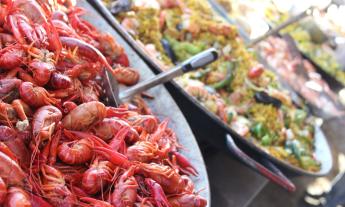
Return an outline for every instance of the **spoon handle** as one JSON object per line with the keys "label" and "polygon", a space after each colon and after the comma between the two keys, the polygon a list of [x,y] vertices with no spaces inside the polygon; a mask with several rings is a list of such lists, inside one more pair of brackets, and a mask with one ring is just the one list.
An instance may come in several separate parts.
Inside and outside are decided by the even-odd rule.
{"label": "spoon handle", "polygon": [[188,72],[201,68],[213,62],[218,59],[218,53],[215,48],[211,48],[204,51],[188,59],[182,63],[171,69],[167,71],[163,72],[152,78],[142,82],[132,87],[127,90],[120,93],[119,96],[121,100],[128,98],[136,94],[138,94],[151,88],[161,84],[169,81],[176,77]]}
{"label": "spoon handle", "polygon": [[241,161],[255,171],[268,179],[278,185],[290,192],[294,192],[296,189],[295,185],[279,170],[276,166],[266,159],[263,160],[266,166],[263,165],[253,159],[245,153],[237,146],[232,137],[228,134],[226,136],[227,148]]}

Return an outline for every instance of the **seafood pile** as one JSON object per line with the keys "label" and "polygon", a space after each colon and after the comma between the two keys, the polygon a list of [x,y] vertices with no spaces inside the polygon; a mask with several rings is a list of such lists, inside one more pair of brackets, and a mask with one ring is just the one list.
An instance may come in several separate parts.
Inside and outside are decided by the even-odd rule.
{"label": "seafood pile", "polygon": [[69,1],[1,0],[0,5],[0,185],[0,206],[10,207],[15,206],[60,206],[91,206],[118,207],[141,206],[202,207],[207,205],[206,200],[197,194],[189,175],[199,174],[183,155],[178,152],[181,147],[173,130],[169,128],[167,119],[161,122],[154,116],[141,98],[137,96],[132,103],[126,103],[117,108],[104,105],[101,101],[102,92],[99,80],[103,70],[109,70],[121,84],[132,85],[139,81],[139,73],[129,66],[129,61],[122,47],[108,34],[103,34],[80,16],[86,12]]}
{"label": "seafood pile", "polygon": [[274,74],[259,64],[252,52],[246,48],[243,42],[238,35],[237,30],[234,26],[228,24],[214,14],[207,1],[191,0],[176,1],[162,0],[154,0],[150,1],[134,0],[129,11],[118,12],[118,1],[103,1],[119,21],[124,29],[130,33],[149,55],[165,68],[178,63],[210,46],[216,48],[222,53],[219,59],[202,70],[186,74],[176,81],[192,96],[210,111],[214,113],[240,135],[251,141],[273,156],[309,171],[319,171],[320,165],[314,155],[314,133],[313,118],[309,116],[304,106],[296,107],[287,92],[283,90]]}
{"label": "seafood pile", "polygon": [[260,43],[258,47],[261,54],[284,81],[287,83],[305,99],[310,103],[323,112],[325,116],[340,116],[344,113],[344,109],[337,97],[337,95],[331,91],[328,85],[317,72],[310,62],[302,58],[295,46],[293,40],[288,35],[283,38],[275,37],[270,37],[266,40]]}
{"label": "seafood pile", "polygon": [[[297,44],[298,48],[305,54],[323,70],[329,75],[344,85],[345,83],[345,73],[334,54],[334,50],[327,43],[325,34],[332,36],[332,35],[341,36],[338,32],[342,33],[335,25],[331,26],[332,24],[328,16],[322,11],[318,11],[319,15],[314,16],[293,24],[284,29],[279,33],[284,34],[288,34],[292,36]],[[256,32],[252,30],[257,28],[259,20],[273,27],[280,25],[293,15],[291,12],[294,8],[282,6],[279,1],[261,0],[245,0],[241,1],[221,0],[216,1],[224,7],[230,17],[237,21],[250,37]],[[255,39],[258,36],[254,36]]]}

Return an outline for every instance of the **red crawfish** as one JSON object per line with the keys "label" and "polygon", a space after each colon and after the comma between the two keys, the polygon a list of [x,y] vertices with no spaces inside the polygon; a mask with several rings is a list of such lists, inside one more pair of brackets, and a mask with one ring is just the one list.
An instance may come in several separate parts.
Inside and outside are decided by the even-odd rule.
{"label": "red crawfish", "polygon": [[125,168],[129,168],[132,164],[125,155],[122,154],[110,148],[108,144],[107,146],[98,147],[94,147],[94,152],[101,156],[105,158],[109,161],[116,166],[122,167]]}
{"label": "red crawfish", "polygon": [[[42,145],[44,141],[48,140],[48,144],[47,142],[46,145],[49,144],[44,151],[46,152],[42,155],[44,155],[48,156],[49,152],[49,146],[51,143],[51,139],[56,127],[58,123],[61,119],[62,115],[61,111],[57,108],[53,106],[43,106],[36,111],[33,117],[32,124],[32,132],[34,137],[31,141],[30,147],[32,148],[33,152],[32,151],[31,165],[32,165],[36,157],[36,155]],[[57,149],[52,149],[55,150]]]}
{"label": "red crawfish", "polygon": [[10,70],[20,66],[23,64],[25,55],[25,52],[21,46],[17,44],[13,45],[11,45],[4,48],[0,50],[0,67],[1,69]]}
{"label": "red crawfish", "polygon": [[[62,17],[65,16],[65,13],[61,13],[64,15],[59,19],[53,19],[52,22],[57,31],[60,37],[61,36],[65,36],[77,38],[81,38],[73,28],[71,28],[63,19],[66,17]],[[56,11],[55,14],[57,14]]]}
{"label": "red crawfish", "polygon": [[93,145],[91,141],[87,139],[79,139],[81,140],[76,140],[69,142],[64,142],[59,146],[57,150],[59,158],[65,163],[72,165],[81,164],[85,163],[90,161],[93,155],[92,146]]}
{"label": "red crawfish", "polygon": [[115,166],[108,161],[102,161],[97,158],[96,158],[91,165],[89,169],[84,172],[82,180],[82,187],[87,193],[92,195],[97,193],[101,191],[105,187],[109,185],[112,180],[114,173]]}
{"label": "red crawfish", "polygon": [[62,47],[60,40],[59,42],[58,34],[56,30],[50,23],[45,16],[47,15],[44,10],[37,1],[31,0],[18,0],[16,1],[8,1],[12,5],[9,6],[8,15],[6,19],[6,23],[19,43],[24,44],[26,43],[29,44],[33,43],[36,47],[46,47],[50,50],[56,51],[56,56],[59,57]]}
{"label": "red crawfish", "polygon": [[76,52],[72,52],[68,51],[68,53],[64,59],[64,61],[60,61],[57,66],[58,70],[62,72],[71,78],[77,78],[81,80],[82,81],[89,80],[93,80],[99,73],[103,68],[102,64],[101,63],[96,61],[92,62],[88,59],[84,59],[77,54]]}
{"label": "red crawfish", "polygon": [[[16,43],[15,37],[11,34],[3,33],[0,32],[0,48],[7,46],[8,46],[12,45]],[[1,19],[0,21],[1,23]]]}
{"label": "red crawfish", "polygon": [[94,199],[96,198],[86,197],[81,197],[79,200],[84,203],[86,203],[86,206],[101,207],[114,207],[111,204],[105,201]]}
{"label": "red crawfish", "polygon": [[0,177],[0,205],[2,205],[6,197],[7,193],[7,186],[3,179]]}
{"label": "red crawfish", "polygon": [[134,168],[131,168],[122,174],[120,178],[115,187],[114,191],[111,195],[111,204],[117,207],[122,207],[133,206],[136,200],[137,196],[138,184],[134,176]]}
{"label": "red crawfish", "polygon": [[43,160],[47,162],[44,162],[44,163],[48,162],[50,165],[54,165],[56,163],[57,153],[58,153],[57,150],[59,143],[61,139],[62,133],[62,127],[61,123],[59,123],[56,128],[55,133],[53,135],[51,140],[49,140],[49,154],[46,154],[47,160]]}
{"label": "red crawfish", "polygon": [[171,207],[171,206],[162,188],[158,183],[153,180],[149,178],[146,178],[145,181],[146,186],[148,186],[148,188],[151,193],[152,199],[153,197],[153,202],[157,205],[155,206],[166,207]]}
{"label": "red crawfish", "polygon": [[112,72],[112,68],[109,64],[107,60],[101,52],[96,48],[90,44],[85,42],[85,41],[75,38],[71,37],[60,37],[60,42],[61,40],[62,45],[72,50],[72,51],[76,49],[77,47],[77,53],[84,57],[89,59],[93,61],[98,61],[104,65],[110,72]]}
{"label": "red crawfish", "polygon": [[17,74],[18,78],[22,80],[24,82],[30,82],[34,84],[36,84],[35,81],[32,76],[28,71],[24,70],[21,68],[18,67],[13,70],[11,71],[13,71]]}
{"label": "red crawfish", "polygon": [[93,81],[89,81],[89,82],[83,85],[82,90],[80,94],[81,94],[81,100],[83,103],[88,102],[95,101],[99,101],[100,93],[101,89],[99,85],[95,82]]}
{"label": "red crawfish", "polygon": [[42,141],[50,139],[53,133],[58,122],[62,119],[62,115],[61,111],[57,108],[53,106],[43,106],[36,111],[33,117],[32,124],[33,136],[38,138],[37,139],[41,141]]}
{"label": "red crawfish", "polygon": [[140,76],[138,72],[132,68],[128,67],[124,67],[119,65],[117,66],[116,66],[112,73],[118,82],[129,86],[133,85],[137,83],[138,83]]}
{"label": "red crawfish", "polygon": [[176,151],[172,151],[169,153],[173,162],[173,163],[177,165],[179,170],[183,173],[188,175],[192,174],[191,175],[197,176],[198,174],[198,173],[194,166],[192,166],[192,165],[185,156],[180,153]]}
{"label": "red crawfish", "polygon": [[41,197],[33,194],[31,192],[30,197],[30,201],[33,207],[54,207],[46,201]]}
{"label": "red crawfish", "polygon": [[72,80],[67,76],[61,73],[57,72],[53,72],[50,79],[50,86],[55,89],[65,89],[69,88],[72,84]]}
{"label": "red crawfish", "polygon": [[141,173],[147,177],[152,179],[162,186],[162,187],[164,191],[165,192],[169,194],[176,194],[184,192],[187,184],[181,175],[179,175],[177,171],[169,166],[152,163],[148,164],[144,163],[140,163],[137,167],[137,172]]}
{"label": "red crawfish", "polygon": [[29,194],[22,189],[18,187],[10,187],[8,190],[6,198],[4,202],[4,206],[12,207],[16,206],[27,207],[31,207],[32,205],[30,201],[30,197]]}
{"label": "red crawfish", "polygon": [[8,141],[12,140],[16,138],[17,134],[16,130],[7,126],[1,125],[0,128],[0,141]]}
{"label": "red crawfish", "polygon": [[13,128],[13,123],[15,123],[17,121],[16,112],[13,106],[9,104],[5,103],[4,102],[0,100],[0,123],[4,124],[12,128]]}
{"label": "red crawfish", "polygon": [[106,110],[105,105],[100,102],[95,101],[91,101],[93,102],[84,103],[78,106],[63,118],[62,123],[64,127],[65,128],[71,130],[76,130],[81,131],[86,130],[93,125],[97,124],[99,122],[105,118],[106,114]]}
{"label": "red crawfish", "polygon": [[34,86],[31,82],[24,82],[20,85],[19,90],[20,96],[23,101],[29,105],[34,107],[38,107],[51,104],[56,105],[59,103],[59,100],[54,98],[43,88],[38,86]]}
{"label": "red crawfish", "polygon": [[1,152],[3,152],[4,153],[17,163],[18,163],[18,159],[14,153],[12,151],[5,143],[1,142],[0,143],[0,148]]}
{"label": "red crawfish", "polygon": [[7,151],[1,150],[0,151],[0,177],[4,180],[7,185],[10,185],[23,186],[25,178],[26,178],[26,174],[15,160],[15,157],[13,153]]}
{"label": "red crawfish", "polygon": [[202,197],[198,195],[186,193],[182,193],[182,194],[175,195],[168,198],[169,202],[170,203],[172,207],[204,207],[207,205],[207,201]]}
{"label": "red crawfish", "polygon": [[17,98],[19,94],[18,89],[22,82],[20,79],[14,78],[5,78],[0,80],[0,99],[8,103]]}
{"label": "red crawfish", "polygon": [[87,36],[91,39],[95,39],[98,37],[98,33],[94,31],[97,31],[95,27],[85,20],[84,20],[79,17],[85,13],[85,11],[83,8],[77,7],[72,7],[68,13],[69,22],[73,26],[71,27],[83,36]]}
{"label": "red crawfish", "polygon": [[134,127],[140,134],[143,130],[144,131],[151,134],[151,133],[155,132],[158,126],[158,120],[155,116],[151,115],[138,115],[136,116],[132,116],[127,119],[131,126]]}
{"label": "red crawfish", "polygon": [[127,149],[127,144],[126,146],[125,139],[127,134],[129,130],[129,128],[127,127],[123,127],[122,129],[118,131],[114,137],[113,137],[109,143],[109,145],[110,149],[114,150],[123,154],[125,153]]}
{"label": "red crawfish", "polygon": [[64,114],[68,114],[70,112],[78,106],[77,104],[71,101],[65,101],[62,106],[63,106],[63,110]]}
{"label": "red crawfish", "polygon": [[48,83],[51,77],[51,74],[56,70],[55,67],[55,62],[53,59],[55,54],[45,49],[40,49],[33,47],[29,47],[28,50],[29,55],[35,59],[29,61],[28,66],[33,75],[33,79],[34,79],[36,84],[40,86],[43,86]]}
{"label": "red crawfish", "polygon": [[77,99],[81,96],[81,90],[83,87],[83,86],[80,80],[76,78],[72,79],[71,78],[71,83],[69,87],[65,89],[58,89],[50,92],[54,97],[62,99],[69,101],[73,101]]}
{"label": "red crawfish", "polygon": [[114,38],[109,34],[99,34],[97,38],[97,40],[99,43],[99,48],[101,52],[105,54],[109,59],[110,57],[111,62],[115,62],[115,63],[119,64],[124,67],[129,67],[129,61],[127,56],[122,46],[116,42]]}
{"label": "red crawfish", "polygon": [[30,117],[34,114],[33,113],[31,109],[23,100],[19,99],[14,99],[11,104],[15,110],[17,114],[17,116],[20,120],[25,121],[23,120],[28,120],[28,117]]}
{"label": "red crawfish", "polygon": [[[61,172],[66,182],[67,182],[72,186],[78,185],[78,187],[81,183],[84,172],[88,169],[86,166],[80,165],[67,165],[63,163],[59,162],[55,164],[54,165],[54,166],[57,170]],[[71,188],[71,191],[78,195],[79,194],[83,194],[83,190],[82,190],[79,188]],[[88,195],[86,194],[86,192],[84,196]],[[74,191],[79,191],[77,192]]]}
{"label": "red crawfish", "polygon": [[126,119],[130,117],[133,117],[139,115],[139,113],[135,111],[129,110],[129,107],[125,106],[126,107],[118,107],[120,108],[111,107],[107,106],[109,107],[106,107],[106,116],[107,118],[111,118],[115,117],[117,118]]}
{"label": "red crawfish", "polygon": [[165,157],[167,153],[165,153],[159,150],[159,148],[157,144],[147,141],[139,141],[135,143],[135,144],[128,147],[126,153],[127,158],[132,161],[137,161],[146,163],[157,159],[161,157]]}
{"label": "red crawfish", "polygon": [[64,22],[68,22],[68,18],[67,14],[63,11],[59,10],[55,10],[54,12],[53,10],[51,15],[53,20],[59,20]]}
{"label": "red crawfish", "polygon": [[[15,132],[11,132],[11,134],[7,134],[7,138],[6,135],[7,132],[3,129],[7,126],[1,126],[0,131],[0,133],[3,132],[5,133],[0,135],[0,146],[3,150],[10,151],[11,155],[12,153],[13,155],[11,158],[15,160],[23,169],[25,169],[29,166],[30,156],[30,152],[26,145],[20,137],[19,134],[12,129]],[[9,130],[10,128],[7,127]]]}
{"label": "red crawfish", "polygon": [[139,135],[137,131],[133,128],[125,121],[121,119],[114,117],[112,118],[105,118],[91,129],[94,134],[104,140],[110,140],[120,129],[124,127],[128,127],[130,129],[129,130],[126,135],[126,139],[129,143],[133,143],[139,139]]}
{"label": "red crawfish", "polygon": [[24,102],[20,99],[15,99],[17,100],[13,100],[11,104],[14,109],[16,112],[17,116],[20,120],[19,119],[16,123],[16,128],[20,131],[26,131],[29,127],[29,121],[28,116],[32,117],[32,111],[30,107]]}
{"label": "red crawfish", "polygon": [[75,205],[77,201],[75,195],[73,195],[71,191],[67,188],[64,178],[60,171],[53,167],[48,165],[44,165],[41,167],[42,179],[42,185],[41,187],[43,191],[43,195],[49,202],[55,206],[70,207],[74,206]]}
{"label": "red crawfish", "polygon": [[87,139],[93,142],[94,148],[93,146],[93,150],[95,153],[104,157],[109,161],[116,166],[125,167],[123,168],[128,168],[131,164],[125,155],[122,154],[111,148],[111,146],[98,137],[89,133],[85,132],[75,131],[65,130],[65,135],[66,135],[72,138],[75,137],[79,139]]}

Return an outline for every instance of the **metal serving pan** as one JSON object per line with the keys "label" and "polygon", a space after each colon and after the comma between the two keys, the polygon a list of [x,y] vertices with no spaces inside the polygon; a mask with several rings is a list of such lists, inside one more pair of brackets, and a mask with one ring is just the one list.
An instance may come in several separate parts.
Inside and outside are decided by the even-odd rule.
{"label": "metal serving pan", "polygon": [[[148,105],[152,110],[153,114],[157,116],[160,120],[169,119],[169,127],[174,130],[178,138],[179,142],[183,145],[184,149],[180,152],[187,157],[192,164],[197,170],[199,174],[197,177],[191,177],[195,184],[195,189],[200,191],[200,195],[204,197],[208,202],[208,206],[211,206],[209,181],[204,161],[202,155],[195,138],[185,118],[175,102],[163,85],[147,90],[148,95],[149,94],[155,97],[151,100],[147,100]],[[107,32],[113,36],[121,46],[123,46],[130,60],[131,67],[138,69],[140,73],[140,81],[146,80],[153,76],[153,73],[145,63],[137,54],[106,21],[86,0],[82,0],[78,2],[78,6],[85,8],[87,12],[83,17],[100,30],[104,32]]]}
{"label": "metal serving pan", "polygon": [[[338,92],[343,88],[345,87],[342,83],[337,80],[332,76],[327,73],[324,69],[305,53],[298,49],[303,58],[307,60],[314,66],[316,70],[321,76],[328,84],[333,91]],[[232,19],[221,5],[215,0],[208,0],[208,1],[214,10],[229,23],[237,26],[238,30],[239,30],[239,34],[243,39],[245,42],[249,42],[249,36],[241,26],[241,25],[237,23],[234,19]],[[279,32],[279,31],[275,34],[272,35],[276,35],[280,37],[284,36]],[[305,12],[297,16],[306,16]],[[298,19],[302,20],[296,16],[291,19],[296,19],[298,22],[297,18]],[[295,21],[289,21],[291,22],[289,23],[293,22]]]}
{"label": "metal serving pan", "polygon": [[[318,172],[309,172],[294,166],[284,161],[278,159],[274,157],[257,146],[248,140],[242,137],[233,130],[225,123],[219,119],[216,115],[210,112],[195,99],[186,92],[183,88],[179,86],[176,82],[172,81],[173,86],[178,92],[182,94],[184,98],[190,102],[201,111],[206,114],[213,121],[219,125],[223,129],[225,133],[229,133],[235,140],[244,143],[245,146],[257,152],[261,156],[270,160],[277,164],[283,168],[288,170],[296,174],[301,175],[321,176],[327,174],[332,167],[333,163],[330,149],[326,139],[320,128],[320,126],[316,126],[315,143],[315,147],[316,157],[320,160],[322,164],[322,169]],[[162,69],[145,51],[128,32],[125,31],[125,30],[116,19],[109,11],[100,0],[89,0],[90,3],[93,4],[108,21],[123,37],[142,58],[146,62],[158,73],[162,71]],[[257,171],[258,171],[265,176],[275,182],[276,181],[269,176],[267,176],[267,171],[263,172],[255,166],[251,165]],[[215,142],[224,144],[224,137],[213,137],[219,140],[210,140],[211,142]],[[240,149],[231,148],[234,145],[228,143],[228,147],[230,147],[232,152],[234,152],[234,150],[238,151]],[[270,170],[277,176],[277,172],[278,168],[274,170]],[[249,165],[248,159],[242,160],[244,159],[240,158],[240,159]],[[280,177],[282,180],[288,182],[288,179]],[[238,157],[242,155],[238,153],[234,153]],[[229,141],[229,137],[225,140]]]}

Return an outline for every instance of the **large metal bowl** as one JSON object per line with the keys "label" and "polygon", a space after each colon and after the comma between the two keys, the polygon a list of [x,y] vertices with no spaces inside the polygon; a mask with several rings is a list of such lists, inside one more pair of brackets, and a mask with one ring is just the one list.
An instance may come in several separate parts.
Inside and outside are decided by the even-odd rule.
{"label": "large metal bowl", "polygon": [[[147,101],[147,102],[153,112],[160,120],[169,119],[169,127],[174,130],[178,138],[179,142],[185,148],[180,152],[185,155],[197,170],[199,172],[199,176],[191,178],[194,181],[196,190],[201,190],[200,195],[207,199],[209,207],[210,205],[210,190],[207,172],[206,170],[204,161],[202,155],[195,138],[186,120],[177,105],[168,92],[162,85],[149,90],[148,93],[156,98]],[[153,76],[154,74],[141,58],[138,55],[128,44],[107,22],[87,1],[83,0],[78,2],[78,6],[85,8],[87,12],[83,17],[101,31],[111,34],[124,49],[130,59],[131,67],[135,68],[139,71],[141,76],[140,80],[146,80]]]}

